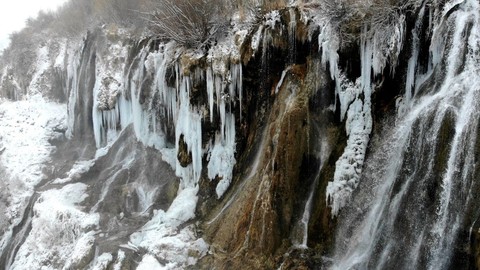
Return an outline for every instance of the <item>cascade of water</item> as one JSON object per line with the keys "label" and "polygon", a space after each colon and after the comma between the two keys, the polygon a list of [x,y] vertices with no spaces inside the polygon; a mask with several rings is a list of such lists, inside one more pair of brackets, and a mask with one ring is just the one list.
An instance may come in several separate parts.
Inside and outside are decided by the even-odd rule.
{"label": "cascade of water", "polygon": [[296,36],[297,20],[295,10],[296,9],[290,8],[289,11],[289,20],[290,20],[288,28],[289,42],[289,47],[290,45],[289,52],[289,62],[291,63],[295,63],[296,40]]}
{"label": "cascade of water", "polygon": [[177,92],[175,88],[168,85],[167,81],[167,72],[170,65],[174,58],[175,44],[171,42],[161,46],[160,51],[154,54],[154,60],[156,72],[154,82],[154,84],[152,88],[160,92],[160,103],[166,108],[167,114],[167,119],[172,120],[176,118],[177,100]]}
{"label": "cascade of water", "polygon": [[411,57],[409,58],[407,72],[406,84],[405,95],[405,104],[408,105],[412,99],[413,93],[412,93],[414,86],[414,81],[418,62],[420,45],[420,32],[423,27],[423,22],[425,14],[425,2],[421,8],[415,23],[415,27],[412,31],[412,40],[413,38],[411,49]]}
{"label": "cascade of water", "polygon": [[99,200],[96,203],[91,209],[91,213],[93,213],[97,212],[101,204],[105,199],[107,195],[111,190],[110,186],[112,185],[114,181],[118,179],[118,175],[122,173],[126,170],[129,170],[132,165],[133,164],[135,159],[135,155],[133,153],[131,156],[126,159],[124,164],[122,164],[120,169],[116,168],[106,168],[106,170],[111,170],[115,169],[116,171],[107,179],[105,179],[104,183],[103,183]]}
{"label": "cascade of water", "polygon": [[[69,85],[68,102],[69,106],[68,107],[68,116],[67,123],[68,127],[66,133],[67,138],[73,138],[73,132],[75,121],[75,111],[74,111],[77,100],[79,84],[78,76],[80,68],[81,53],[73,53],[69,55],[67,69],[67,84]],[[83,51],[83,47],[79,51]]]}
{"label": "cascade of water", "polygon": [[307,244],[308,240],[308,225],[309,225],[312,208],[312,204],[317,186],[320,179],[320,173],[325,164],[325,162],[329,155],[331,150],[329,146],[328,140],[323,136],[320,143],[319,157],[320,163],[317,170],[317,174],[315,177],[313,182],[310,187],[310,192],[308,196],[305,204],[303,213],[297,225],[299,228],[301,236],[294,236],[293,243],[295,247],[303,249],[308,248]]}
{"label": "cascade of water", "polygon": [[480,85],[478,66],[480,62],[480,20],[479,3],[474,0],[447,3],[443,12],[435,12],[443,15],[432,22],[431,68],[427,71],[428,79],[422,77],[421,81],[435,81],[439,84],[420,84],[416,81],[416,89],[421,89],[424,93],[413,98],[411,108],[373,154],[361,185],[351,205],[341,217],[341,225],[337,232],[334,269],[376,269],[397,268],[445,269],[451,267],[455,244],[461,236],[460,232],[465,226],[465,215],[472,197],[470,188],[472,181],[479,177],[474,174],[474,143],[478,137]]}

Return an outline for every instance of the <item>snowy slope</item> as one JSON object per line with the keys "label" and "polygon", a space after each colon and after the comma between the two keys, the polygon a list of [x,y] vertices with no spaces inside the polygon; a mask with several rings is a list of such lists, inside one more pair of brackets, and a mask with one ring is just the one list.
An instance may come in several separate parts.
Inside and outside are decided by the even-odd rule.
{"label": "snowy slope", "polygon": [[1,237],[0,248],[3,249],[14,225],[19,223],[29,198],[32,194],[35,186],[46,178],[42,172],[53,148],[48,140],[62,135],[61,132],[65,130],[66,106],[48,101],[37,95],[17,102],[5,101],[0,101],[0,170],[3,179],[0,184],[2,199],[0,204],[1,230],[8,232]]}

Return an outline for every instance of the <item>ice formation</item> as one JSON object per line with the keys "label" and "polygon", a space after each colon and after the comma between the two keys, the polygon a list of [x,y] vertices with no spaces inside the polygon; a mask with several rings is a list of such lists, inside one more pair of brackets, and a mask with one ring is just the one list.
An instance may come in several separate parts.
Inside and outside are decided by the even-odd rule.
{"label": "ice formation", "polygon": [[209,162],[207,167],[208,171],[208,178],[213,179],[217,176],[221,178],[220,182],[217,184],[216,191],[217,197],[220,198],[225,192],[231,183],[233,175],[233,168],[236,162],[234,154],[235,148],[235,117],[230,113],[225,116],[226,120],[224,136],[217,134],[214,145],[209,155]]}
{"label": "ice formation", "polygon": [[[58,190],[54,189],[46,191],[40,195],[33,209],[32,228],[23,245],[21,245],[10,269],[25,269],[26,265],[30,269],[54,269],[53,264],[75,264],[75,258],[82,258],[93,248],[92,237],[90,230],[97,225],[99,218],[98,214],[90,214],[84,212],[76,205],[86,199],[85,189],[88,187],[84,184],[78,183],[65,186]],[[57,258],[59,261],[52,261],[52,256]],[[46,267],[45,264],[51,265]],[[75,255],[70,257],[71,254]]]}
{"label": "ice formation", "polygon": [[[236,123],[242,120],[243,85],[244,75],[240,50],[247,39],[254,56],[261,48],[262,61],[267,61],[267,49],[272,44],[274,33],[283,31],[281,11],[275,10],[265,14],[259,27],[242,30],[235,25],[229,36],[210,46],[208,51],[188,50],[172,42],[151,41],[140,44],[125,44],[118,40],[106,40],[105,47],[84,43],[83,45],[62,41],[58,54],[53,56],[46,45],[38,48],[35,69],[25,100],[16,103],[4,102],[0,104],[2,167],[13,182],[8,185],[24,194],[16,196],[7,212],[7,218],[17,224],[35,185],[42,180],[41,169],[52,149],[47,140],[65,131],[68,138],[77,136],[75,129],[83,124],[78,121],[78,113],[91,116],[93,139],[98,151],[94,159],[77,161],[63,179],[55,179],[50,183],[60,187],[39,194],[31,217],[32,232],[18,251],[12,269],[25,265],[38,269],[46,261],[50,251],[58,255],[58,263],[74,268],[95,246],[95,229],[99,223],[98,211],[112,185],[116,174],[102,183],[98,199],[87,214],[79,205],[86,199],[86,185],[74,182],[82,175],[88,172],[127,128],[131,125],[138,141],[161,152],[164,159],[181,179],[176,196],[167,210],[154,209],[150,220],[129,237],[129,241],[122,248],[145,251],[137,269],[177,269],[193,265],[208,252],[208,244],[196,235],[196,225],[185,223],[194,219],[202,171],[216,184],[215,191],[218,200],[225,195],[233,180],[233,170],[236,164]],[[288,28],[290,56],[287,63],[295,62],[293,58],[300,19],[315,25],[318,34],[319,52],[323,67],[335,83],[335,107],[340,113],[340,121],[344,122],[347,139],[346,147],[335,165],[334,177],[326,189],[326,199],[334,217],[347,204],[353,191],[359,184],[372,127],[372,95],[375,88],[374,78],[381,75],[388,66],[394,69],[405,40],[406,19],[402,14],[389,28],[391,35],[383,35],[386,28],[364,25],[361,42],[361,76],[353,81],[340,69],[339,54],[341,38],[334,22],[323,17],[310,18],[297,9],[290,7],[287,12],[290,17]],[[418,86],[429,76],[419,74],[419,46],[426,9],[422,6],[412,34],[413,39],[406,77],[405,95],[397,99],[398,114],[408,117]],[[46,71],[51,68],[65,69],[68,106],[54,104],[32,94],[41,93],[46,86],[42,80]],[[120,249],[116,257],[109,253],[98,254],[89,266],[93,269],[103,269],[112,263],[114,269],[120,269],[126,255]],[[439,65],[446,50],[441,30],[435,29],[428,72],[432,73],[435,66]],[[146,212],[155,205],[151,202],[157,189],[149,190],[141,186],[134,186],[140,211]],[[314,192],[312,191],[306,202],[304,212],[301,218],[303,238],[297,245],[306,249],[310,213]],[[449,65],[446,76],[451,78],[462,64],[452,49],[447,61]],[[81,73],[92,66],[95,67],[92,92],[86,91]],[[447,177],[443,184],[445,197],[450,197],[451,184],[449,180],[454,172],[455,160],[449,160]],[[455,140],[460,141],[460,136],[470,111],[460,109]],[[447,200],[438,209],[440,218],[437,225],[439,234],[445,230]],[[284,67],[274,91],[277,95],[293,66]],[[263,176],[254,209],[265,191],[271,188],[267,176]],[[258,153],[246,178],[252,179],[261,163]],[[202,126],[206,124],[214,125],[214,138],[204,138]],[[117,173],[133,169],[133,152]],[[20,88],[14,78],[10,78],[6,67],[0,79]],[[445,10],[437,13],[445,15],[452,6],[464,5],[460,0],[446,4]],[[198,90],[207,92],[204,104],[197,104]],[[461,42],[462,32],[457,30],[451,38],[457,43]],[[15,131],[20,129],[29,136],[15,138]],[[464,25],[470,17],[457,18],[456,24]],[[9,231],[1,240],[0,247],[4,246],[11,234]],[[260,152],[268,148],[268,140],[260,143]],[[235,195],[226,203],[221,212],[233,203]],[[49,250],[43,242],[63,249]],[[287,107],[294,106],[291,96],[286,99]],[[92,107],[80,103],[91,98]],[[469,8],[479,8],[473,1],[463,1],[470,3]],[[282,131],[278,127],[273,143]],[[22,171],[20,163],[30,165]],[[183,163],[179,155],[188,156]],[[458,144],[451,149],[458,152]],[[315,188],[318,182],[313,182],[311,189]]]}
{"label": "ice formation", "polygon": [[[219,198],[226,192],[232,180],[235,162],[235,125],[234,106],[242,106],[243,78],[239,50],[247,31],[238,31],[236,39],[226,39],[210,49],[206,55],[208,66],[205,71],[198,69],[190,71],[188,64],[203,57],[196,52],[179,51],[174,42],[160,44],[158,50],[150,51],[147,46],[139,52],[132,66],[124,66],[127,48],[119,42],[107,43],[108,53],[95,58],[95,84],[93,90],[93,105],[92,112],[94,137],[97,148],[101,149],[115,140],[128,125],[133,125],[137,139],[146,145],[154,147],[162,152],[181,180],[177,197],[167,211],[157,210],[152,220],[141,230],[131,236],[131,247],[144,247],[152,254],[171,262],[164,267],[182,267],[194,263],[195,259],[188,256],[189,249],[205,255],[207,244],[193,236],[193,228],[187,227],[172,236],[172,231],[178,230],[179,225],[195,217],[194,212],[197,200],[198,183],[202,169],[202,159],[207,152],[207,167],[209,179],[219,178],[216,191]],[[82,69],[81,54],[84,50],[68,53],[68,77],[70,81],[68,135],[73,136],[75,121],[75,105],[80,97],[78,72]],[[193,83],[205,79],[208,96],[208,117],[203,108],[191,105]],[[202,121],[209,120],[214,122],[214,115],[218,115],[220,125],[215,139],[203,147],[202,143]],[[69,182],[75,174],[80,174],[88,170],[96,161],[92,160],[80,164],[70,172],[66,179],[56,179],[57,184]],[[166,148],[164,129],[167,124],[173,125],[175,133],[175,149]],[[190,164],[181,164],[176,157],[180,150],[181,137],[192,160]],[[148,201],[148,193],[138,189],[140,204],[147,204],[142,202],[143,198]],[[102,201],[109,184],[108,179],[103,188],[96,206]],[[165,251],[159,251],[158,246],[170,246]],[[144,87],[151,87],[152,91],[148,93],[143,92]],[[174,76],[173,86],[169,76]],[[98,208],[94,205],[93,212]]]}
{"label": "ice formation", "polygon": [[[464,224],[469,214],[467,210],[476,196],[471,186],[478,178],[475,174],[474,142],[478,142],[479,112],[478,107],[480,84],[478,77],[480,24],[479,2],[468,1],[448,1],[443,8],[433,6],[435,16],[429,28],[432,36],[427,69],[414,74],[413,83],[416,91],[424,87],[430,91],[418,96],[413,96],[408,109],[382,144],[379,152],[372,155],[373,161],[379,163],[371,165],[367,191],[360,191],[356,205],[364,209],[350,211],[345,224],[354,219],[355,226],[342,226],[341,233],[353,229],[349,237],[338,240],[343,244],[338,244],[333,269],[349,269],[364,265],[374,268],[392,268],[392,258],[395,264],[414,269],[444,269],[458,266],[455,260],[457,255],[454,242],[471,241],[462,236],[470,224]],[[427,196],[424,188],[433,183],[440,185],[434,198]],[[445,151],[445,161],[439,170],[434,159],[440,157],[439,150]],[[425,87],[425,77],[436,83],[434,87]],[[397,229],[399,219],[403,226],[411,229],[407,232]],[[450,134],[446,142],[438,140],[445,132]],[[408,72],[412,71],[413,65],[409,61]],[[412,58],[417,54],[417,48],[412,50]],[[410,206],[426,205],[418,208]]]}
{"label": "ice formation", "polygon": [[371,98],[373,90],[372,80],[374,76],[382,74],[388,62],[394,68],[403,43],[405,23],[405,19],[402,15],[398,22],[393,25],[393,36],[385,37],[382,31],[370,29],[368,25],[364,26],[361,43],[361,75],[355,84],[342,75],[338,67],[338,37],[332,30],[332,25],[323,23],[319,38],[319,42],[322,53],[322,60],[324,64],[329,63],[330,74],[336,85],[336,91],[339,101],[341,120],[346,116],[345,128],[348,138],[346,147],[341,157],[337,160],[335,172],[333,181],[329,182],[326,191],[327,203],[332,207],[332,215],[336,216],[349,200],[352,192],[359,184],[366,152],[372,128]]}

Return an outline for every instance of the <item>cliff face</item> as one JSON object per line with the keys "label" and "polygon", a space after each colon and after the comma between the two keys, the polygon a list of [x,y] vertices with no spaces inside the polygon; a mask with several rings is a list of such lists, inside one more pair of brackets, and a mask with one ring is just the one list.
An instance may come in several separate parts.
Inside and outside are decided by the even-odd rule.
{"label": "cliff face", "polygon": [[[191,50],[150,38],[135,41],[110,28],[97,29],[78,41],[54,40],[38,47],[37,64],[25,78],[5,66],[1,74],[0,94],[7,98],[1,110],[9,110],[22,99],[49,107],[64,108],[61,116],[47,115],[38,132],[44,132],[44,156],[34,159],[23,158],[25,165],[43,164],[29,175],[13,166],[15,132],[1,134],[2,173],[9,179],[8,187],[19,184],[23,199],[14,201],[15,189],[6,187],[2,192],[6,201],[0,201],[6,222],[0,222],[2,231],[0,263],[11,269],[51,267],[73,269],[149,269],[153,267],[205,269],[253,269],[390,268],[396,266],[439,269],[456,267],[478,268],[478,206],[473,196],[478,188],[478,107],[479,23],[478,4],[473,0],[439,6],[422,2],[413,13],[398,15],[388,26],[368,24],[347,31],[359,38],[343,44],[339,28],[310,6],[291,7],[269,13],[254,25],[233,24],[226,37],[204,50]],[[40,121],[36,115],[16,119],[19,128],[25,123]],[[25,136],[24,146],[33,139]]]}

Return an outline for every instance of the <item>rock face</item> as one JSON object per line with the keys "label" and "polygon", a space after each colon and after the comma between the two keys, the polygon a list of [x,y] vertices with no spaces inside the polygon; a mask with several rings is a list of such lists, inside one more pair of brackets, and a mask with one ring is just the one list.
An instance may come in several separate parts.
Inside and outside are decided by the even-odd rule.
{"label": "rock face", "polygon": [[[327,137],[335,125],[319,122],[319,114],[330,115],[333,119],[333,113],[326,107],[315,107],[314,103],[319,91],[327,89],[318,89],[319,85],[328,86],[328,75],[323,74],[324,83],[318,81],[323,77],[318,72],[315,60],[307,59],[306,63],[289,65],[282,83],[278,87],[273,103],[264,116],[256,116],[257,119],[264,119],[252,133],[252,142],[245,154],[246,166],[238,177],[234,190],[226,196],[224,202],[219,204],[206,218],[205,229],[206,234],[211,240],[214,258],[206,258],[206,268],[212,263],[223,269],[247,267],[258,268],[273,268],[281,262],[283,254],[294,244],[301,245],[306,230],[308,234],[308,228],[297,228],[302,218],[309,195],[318,189],[320,169],[319,159],[328,160],[330,149],[323,149],[326,153],[322,156],[316,156],[316,152],[320,147],[328,148],[332,139]],[[312,205],[323,205],[321,215],[329,216],[324,199],[321,195],[313,200]],[[324,136],[329,145],[319,145],[318,136]],[[296,263],[289,267],[296,268]]]}
{"label": "rock face", "polygon": [[183,133],[180,137],[178,144],[179,144],[179,151],[177,154],[177,159],[179,160],[180,164],[182,167],[186,167],[190,164],[192,163],[192,155],[190,151],[189,153],[188,147],[184,140],[184,136]]}
{"label": "rock face", "polygon": [[[316,89],[310,89],[305,85],[306,66],[294,66],[285,80],[271,109],[259,140],[255,157],[246,173],[242,176],[239,190],[228,199],[234,199],[236,203],[220,213],[213,212],[212,217],[218,216],[206,229],[212,236],[212,244],[216,250],[227,252],[225,259],[224,268],[233,267],[240,267],[241,261],[231,260],[237,256],[243,258],[254,258],[250,263],[252,267],[259,267],[263,265],[265,259],[274,255],[276,251],[283,243],[283,236],[290,234],[290,228],[293,224],[294,206],[299,194],[295,192],[300,180],[300,171],[304,155],[308,155],[307,151],[310,135],[308,99],[310,94]],[[256,258],[258,254],[262,254],[265,258]],[[270,267],[275,266],[271,261]],[[242,263],[247,263],[248,259]]]}
{"label": "rock face", "polygon": [[[473,269],[480,268],[479,205],[473,196],[480,187],[478,182],[480,143],[478,116],[478,84],[468,85],[465,81],[478,75],[478,2],[470,0],[444,7],[422,3],[412,7],[416,12],[394,14],[389,24],[376,27],[366,22],[364,29],[354,25],[333,25],[315,5],[295,6],[269,12],[254,25],[237,25],[223,38],[203,51],[187,49],[151,38],[132,40],[98,29],[76,44],[40,47],[38,55],[48,59],[49,69],[37,70],[35,83],[25,90],[16,81],[27,80],[7,67],[0,80],[0,95],[13,100],[38,93],[59,102],[67,102],[68,117],[64,128],[60,128],[50,140],[55,147],[43,169],[43,179],[23,205],[21,221],[0,221],[1,262],[10,267],[53,265],[58,268],[134,269],[138,266],[180,269],[348,269],[397,266],[445,269],[456,265]],[[50,248],[34,243],[37,236],[49,239]],[[353,35],[353,40],[341,41],[347,34]],[[387,29],[392,35],[387,38],[381,33]],[[439,41],[445,32],[449,38],[444,42]],[[8,207],[9,202],[0,201],[0,207]],[[54,227],[48,218],[61,225]],[[54,208],[60,202],[66,207]]]}

